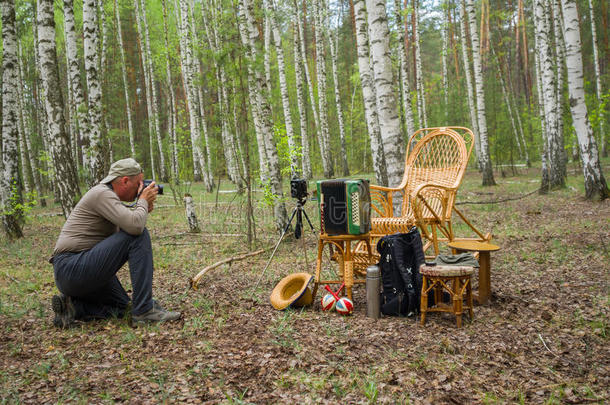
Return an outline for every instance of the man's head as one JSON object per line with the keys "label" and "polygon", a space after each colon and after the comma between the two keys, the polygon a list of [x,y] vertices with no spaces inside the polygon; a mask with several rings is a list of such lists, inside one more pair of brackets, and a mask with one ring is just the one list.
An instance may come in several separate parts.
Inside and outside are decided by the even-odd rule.
{"label": "man's head", "polygon": [[111,166],[108,175],[100,182],[105,184],[110,183],[117,196],[123,201],[133,201],[136,197],[143,179],[142,167],[132,158],[127,158],[114,162]]}

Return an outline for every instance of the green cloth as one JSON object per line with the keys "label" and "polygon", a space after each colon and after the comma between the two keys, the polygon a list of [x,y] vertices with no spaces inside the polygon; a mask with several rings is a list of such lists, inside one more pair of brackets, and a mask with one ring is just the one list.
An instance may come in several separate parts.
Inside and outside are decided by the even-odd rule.
{"label": "green cloth", "polygon": [[448,254],[440,254],[436,257],[434,261],[437,265],[462,266],[466,266],[479,267],[479,264],[472,253],[468,252],[454,255]]}

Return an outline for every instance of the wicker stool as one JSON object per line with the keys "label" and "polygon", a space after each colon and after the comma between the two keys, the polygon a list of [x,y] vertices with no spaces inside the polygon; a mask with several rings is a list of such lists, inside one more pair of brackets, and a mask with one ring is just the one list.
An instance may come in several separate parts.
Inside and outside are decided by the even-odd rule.
{"label": "wicker stool", "polygon": [[[423,277],[421,296],[421,324],[425,325],[426,312],[449,312],[455,314],[458,328],[462,327],[462,314],[464,309],[468,309],[471,321],[473,318],[473,302],[471,284],[470,280],[474,270],[469,266],[434,266],[422,265],[419,270]],[[434,292],[434,299],[435,305],[428,309],[428,294],[432,289]],[[452,305],[443,303],[442,300],[443,292],[447,292],[453,301]],[[465,297],[466,305],[462,305]]]}

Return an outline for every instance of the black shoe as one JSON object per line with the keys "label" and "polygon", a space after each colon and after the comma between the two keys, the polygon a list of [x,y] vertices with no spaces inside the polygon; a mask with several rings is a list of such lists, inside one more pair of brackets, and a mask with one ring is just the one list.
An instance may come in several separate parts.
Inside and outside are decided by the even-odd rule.
{"label": "black shoe", "polygon": [[55,316],[53,322],[55,327],[62,328],[68,328],[74,324],[76,311],[70,297],[63,294],[58,295],[54,295],[52,298],[52,308],[54,312]]}

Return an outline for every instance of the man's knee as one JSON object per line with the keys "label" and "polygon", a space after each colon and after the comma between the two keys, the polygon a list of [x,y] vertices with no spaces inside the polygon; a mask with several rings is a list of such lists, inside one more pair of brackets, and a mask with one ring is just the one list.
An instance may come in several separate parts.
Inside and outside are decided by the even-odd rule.
{"label": "man's knee", "polygon": [[151,242],[150,235],[147,228],[144,228],[142,233],[138,235],[134,235],[128,234],[125,231],[121,230],[121,233],[128,235],[130,239],[129,243],[133,246],[142,247],[146,248],[146,247],[150,248],[151,246]]}

